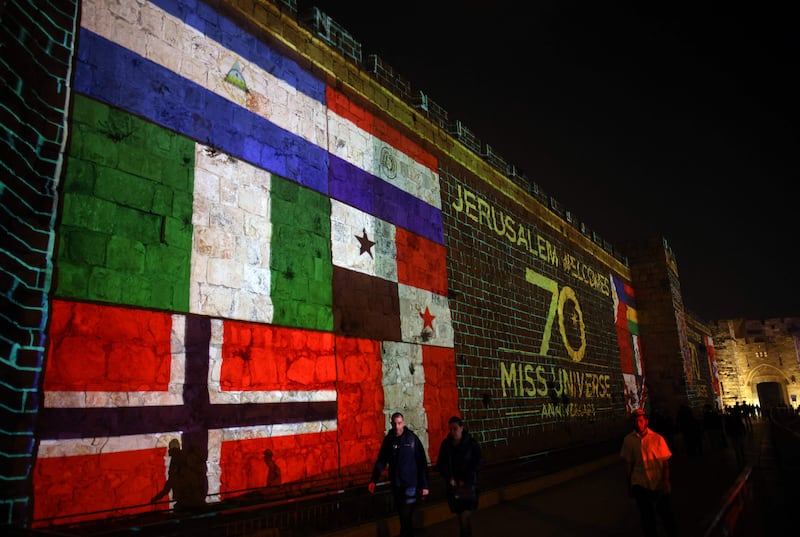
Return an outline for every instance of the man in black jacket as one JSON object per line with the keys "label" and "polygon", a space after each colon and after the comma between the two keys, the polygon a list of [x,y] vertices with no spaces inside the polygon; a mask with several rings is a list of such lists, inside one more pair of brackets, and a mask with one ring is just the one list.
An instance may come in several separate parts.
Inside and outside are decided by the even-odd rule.
{"label": "man in black jacket", "polygon": [[413,537],[413,513],[419,493],[423,497],[429,495],[429,482],[427,456],[424,447],[416,434],[406,427],[403,415],[397,411],[391,417],[392,428],[384,438],[368,486],[369,491],[374,494],[375,486],[387,466],[394,502],[399,515],[401,529],[400,537]]}
{"label": "man in black jacket", "polygon": [[463,421],[459,416],[452,416],[448,422],[449,434],[441,443],[438,459],[435,467],[445,480],[447,501],[450,511],[456,515],[459,525],[460,537],[472,537],[471,515],[478,507],[478,471],[483,464],[481,449],[478,443],[465,428]]}

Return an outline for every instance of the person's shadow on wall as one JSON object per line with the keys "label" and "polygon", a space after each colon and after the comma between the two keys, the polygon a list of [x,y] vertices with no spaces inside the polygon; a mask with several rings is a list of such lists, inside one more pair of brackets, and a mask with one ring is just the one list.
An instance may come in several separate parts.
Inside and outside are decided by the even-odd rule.
{"label": "person's shadow on wall", "polygon": [[263,456],[264,461],[267,468],[266,486],[270,487],[280,485],[282,482],[281,470],[273,458],[273,452],[269,449],[265,449]]}
{"label": "person's shadow on wall", "polygon": [[163,488],[150,501],[154,503],[171,492],[175,503],[174,510],[180,510],[196,509],[205,505],[207,490],[206,465],[204,459],[196,449],[190,447],[185,451],[181,449],[180,443],[176,438],[169,442],[168,453],[171,458],[168,471],[168,478]]}

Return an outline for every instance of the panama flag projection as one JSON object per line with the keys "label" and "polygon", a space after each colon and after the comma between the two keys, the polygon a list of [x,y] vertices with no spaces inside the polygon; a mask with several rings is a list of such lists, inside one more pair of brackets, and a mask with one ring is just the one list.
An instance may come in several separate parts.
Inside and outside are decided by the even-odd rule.
{"label": "panama flag projection", "polygon": [[620,350],[621,366],[623,375],[626,406],[628,412],[638,408],[644,408],[645,401],[647,396],[645,380],[645,374],[639,337],[638,319],[635,307],[634,289],[612,273],[611,277],[613,302],[615,311],[617,338]]}
{"label": "panama flag projection", "polygon": [[400,410],[430,448],[436,448],[447,430],[446,420],[458,407],[451,319],[447,297],[446,263],[436,160],[412,142],[200,2],[159,1],[130,4],[122,14],[109,1],[83,1],[69,152],[65,171],[54,294],[34,478],[34,518],[39,526],[167,508],[171,502],[150,503],[168,477],[168,447],[173,439],[203,462],[202,489],[210,503],[257,489],[369,472],[391,412]]}
{"label": "panama flag projection", "polygon": [[[392,412],[402,408],[407,422],[419,435],[434,461],[449,417],[457,406],[452,325],[447,297],[446,257],[435,159],[382,121],[329,87],[327,91],[330,163],[330,193],[333,198],[331,214],[335,332],[357,337],[376,337],[384,341],[382,348],[383,378],[386,424]],[[438,390],[422,388],[436,385]]]}

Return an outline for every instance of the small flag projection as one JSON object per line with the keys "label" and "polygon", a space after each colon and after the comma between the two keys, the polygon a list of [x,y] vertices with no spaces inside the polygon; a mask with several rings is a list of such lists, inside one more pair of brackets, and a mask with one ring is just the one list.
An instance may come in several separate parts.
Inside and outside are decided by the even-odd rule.
{"label": "small flag projection", "polygon": [[634,290],[616,275],[611,274],[612,286],[612,295],[615,312],[615,320],[624,384],[626,407],[629,412],[635,409],[644,407],[647,394],[646,388],[644,367],[640,344],[638,321],[635,306]]}

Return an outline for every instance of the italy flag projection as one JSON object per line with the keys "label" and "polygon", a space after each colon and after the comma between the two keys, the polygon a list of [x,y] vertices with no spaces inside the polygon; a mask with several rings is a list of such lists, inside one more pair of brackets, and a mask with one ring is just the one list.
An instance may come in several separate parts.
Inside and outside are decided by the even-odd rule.
{"label": "italy flag projection", "polygon": [[172,440],[201,461],[200,486],[208,504],[254,491],[367,476],[392,412],[399,410],[428,446],[431,461],[447,429],[447,418],[458,411],[452,324],[447,296],[446,257],[435,157],[204,4],[164,0],[131,3],[123,14],[103,0],[83,1],[70,130],[72,143],[66,160],[53,300],[33,484],[34,524],[41,526],[169,508],[175,501],[150,502],[167,481]]}

